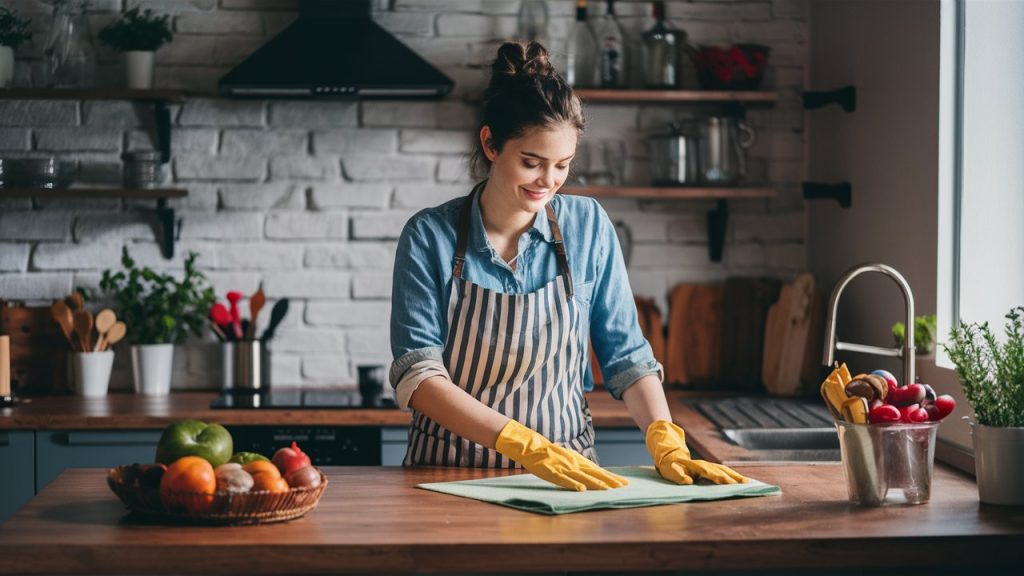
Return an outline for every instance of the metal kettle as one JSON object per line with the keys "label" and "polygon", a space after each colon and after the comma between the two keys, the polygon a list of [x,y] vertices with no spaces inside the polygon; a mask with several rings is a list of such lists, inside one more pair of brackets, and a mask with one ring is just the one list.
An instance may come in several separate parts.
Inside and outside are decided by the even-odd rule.
{"label": "metal kettle", "polygon": [[648,138],[650,171],[652,184],[656,186],[696,185],[700,180],[699,144],[695,128],[691,122],[675,122],[670,124],[668,133],[652,136]]}
{"label": "metal kettle", "polygon": [[697,120],[700,145],[700,172],[702,181],[709,184],[734,184],[742,180],[746,174],[746,152],[756,141],[756,131],[740,119],[730,116],[709,116]]}

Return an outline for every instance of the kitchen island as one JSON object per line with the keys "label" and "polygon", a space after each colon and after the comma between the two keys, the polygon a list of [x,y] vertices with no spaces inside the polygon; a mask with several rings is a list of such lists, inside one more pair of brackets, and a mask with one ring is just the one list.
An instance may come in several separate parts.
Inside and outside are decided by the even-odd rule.
{"label": "kitchen island", "polygon": [[747,465],[736,468],[746,475],[781,486],[783,495],[765,497],[547,516],[417,489],[418,483],[492,476],[508,472],[462,469],[375,467],[326,468],[329,485],[318,507],[304,517],[287,523],[233,527],[173,526],[155,524],[130,515],[106,486],[106,469],[69,469],[0,527],[0,574],[300,574],[406,572],[537,572],[778,570],[871,568],[894,573],[1008,573],[1018,567],[1024,536],[1024,509],[979,505],[972,479],[937,466],[930,504],[863,508],[848,504],[841,466]]}

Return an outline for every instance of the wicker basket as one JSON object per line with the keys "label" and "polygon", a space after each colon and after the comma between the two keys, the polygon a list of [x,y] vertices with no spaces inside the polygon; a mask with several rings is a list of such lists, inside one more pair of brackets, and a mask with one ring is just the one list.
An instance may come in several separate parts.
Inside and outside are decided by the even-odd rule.
{"label": "wicker basket", "polygon": [[[315,508],[328,483],[327,478],[321,472],[321,483],[316,488],[292,488],[286,492],[275,492],[260,491],[237,494],[225,493],[208,494],[194,493],[169,493],[162,501],[159,489],[132,485],[125,482],[127,466],[119,466],[110,470],[107,478],[109,487],[131,511],[163,521],[196,524],[237,525],[279,522],[298,518]],[[164,506],[167,501],[175,503],[171,506]]]}

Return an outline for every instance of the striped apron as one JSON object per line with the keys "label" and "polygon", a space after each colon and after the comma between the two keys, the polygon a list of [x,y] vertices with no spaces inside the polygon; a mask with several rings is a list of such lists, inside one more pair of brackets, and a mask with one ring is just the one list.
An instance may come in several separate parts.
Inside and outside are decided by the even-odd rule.
{"label": "striped apron", "polygon": [[[555,214],[550,205],[546,206],[560,271],[560,275],[535,292],[523,294],[508,294],[487,289],[463,279],[462,275],[474,195],[483,187],[482,183],[473,189],[462,208],[448,312],[448,335],[442,358],[452,381],[484,404],[538,432],[554,443],[574,449],[593,461],[597,462],[591,414],[584,395],[583,375],[587,341],[587,321],[573,297],[572,277]],[[425,465],[506,468],[517,468],[518,464],[493,450],[458,436],[414,409],[404,465]]]}

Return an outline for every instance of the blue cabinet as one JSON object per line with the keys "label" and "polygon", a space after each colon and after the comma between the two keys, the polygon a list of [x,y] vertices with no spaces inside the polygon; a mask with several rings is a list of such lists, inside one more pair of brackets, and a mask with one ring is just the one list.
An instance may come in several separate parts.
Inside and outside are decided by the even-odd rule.
{"label": "blue cabinet", "polygon": [[0,430],[0,490],[0,523],[5,520],[18,509],[35,495],[35,470],[34,431],[14,431]]}
{"label": "blue cabinet", "polygon": [[408,426],[401,427],[382,427],[382,453],[381,464],[384,466],[400,466],[404,459],[406,452],[408,441]]}
{"label": "blue cabinet", "polygon": [[596,449],[601,466],[652,466],[651,458],[646,448],[644,434],[637,428],[597,428],[596,433]]}
{"label": "blue cabinet", "polygon": [[156,447],[163,430],[73,430],[69,431],[36,431],[36,458],[37,462],[35,482],[37,492],[57,477],[65,468],[86,467],[105,467],[112,468],[121,464],[154,462]]}

